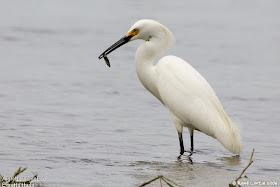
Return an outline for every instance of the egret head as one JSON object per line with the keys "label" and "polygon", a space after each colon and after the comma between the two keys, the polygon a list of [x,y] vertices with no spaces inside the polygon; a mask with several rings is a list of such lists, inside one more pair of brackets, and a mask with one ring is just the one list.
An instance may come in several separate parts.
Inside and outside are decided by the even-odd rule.
{"label": "egret head", "polygon": [[125,44],[129,42],[134,40],[141,39],[146,41],[150,41],[153,37],[156,38],[164,38],[165,44],[166,42],[165,46],[169,46],[174,43],[175,40],[173,35],[168,28],[167,28],[158,22],[153,20],[144,19],[136,22],[131,28],[125,35],[125,36],[118,41],[102,53],[99,57],[99,59],[103,58],[104,57],[116,49]]}
{"label": "egret head", "polygon": [[158,22],[152,20],[142,19],[144,20],[137,21],[126,34],[127,37],[132,36],[130,39],[130,41],[140,39],[148,41],[153,37],[155,37],[162,33],[163,32],[165,27]]}

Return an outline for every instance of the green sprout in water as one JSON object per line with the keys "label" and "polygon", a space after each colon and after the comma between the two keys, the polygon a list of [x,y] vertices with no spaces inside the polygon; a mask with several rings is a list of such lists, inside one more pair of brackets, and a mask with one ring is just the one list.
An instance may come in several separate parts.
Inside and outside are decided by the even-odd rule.
{"label": "green sprout in water", "polygon": [[240,184],[238,180],[242,178],[248,178],[248,176],[244,175],[243,177],[243,175],[245,172],[253,162],[254,149],[253,149],[251,154],[250,159],[247,165],[242,171],[241,173],[233,182],[229,184],[229,187],[240,187],[239,183]]}
{"label": "green sprout in water", "polygon": [[1,184],[3,187],[6,186],[10,186],[12,184],[19,184],[16,186],[20,185],[18,186],[26,186],[26,184],[31,184],[32,181],[38,178],[38,174],[34,174],[34,176],[28,178],[26,177],[27,180],[22,181],[18,180],[20,178],[17,176],[24,172],[27,168],[23,168],[23,170],[20,166],[17,171],[14,173],[12,177],[7,177],[0,175],[0,180]]}

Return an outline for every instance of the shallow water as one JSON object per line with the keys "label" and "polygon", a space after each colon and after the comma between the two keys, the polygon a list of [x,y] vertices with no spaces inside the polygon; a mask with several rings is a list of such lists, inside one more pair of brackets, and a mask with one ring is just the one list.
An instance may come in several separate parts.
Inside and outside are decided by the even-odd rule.
{"label": "shallow water", "polygon": [[[162,175],[184,186],[225,186],[236,177],[247,164],[251,151],[255,148],[254,162],[246,173],[251,181],[279,181],[280,167],[279,131],[280,77],[279,73],[280,57],[280,22],[279,1],[240,1],[230,2],[206,1],[202,3],[191,1],[176,3],[169,1],[99,1],[61,1],[4,1],[0,7],[0,136],[0,174],[10,176],[20,166],[29,168],[24,175],[31,176],[34,171],[42,177],[45,186],[136,186],[158,175]],[[99,61],[97,57],[108,47],[124,35],[134,22],[143,18],[149,18],[157,20],[170,28],[177,40],[177,45],[166,53],[178,56],[188,61],[208,80],[216,92],[228,114],[242,124],[244,149],[240,157],[234,156],[228,152],[215,140],[199,132],[195,132],[195,154],[191,156],[192,162],[186,156],[178,161],[179,147],[177,134],[167,110],[151,95],[143,87],[137,78],[134,65],[134,54],[140,42],[130,43],[110,54],[111,68],[107,67],[103,60]],[[185,146],[189,148],[189,137],[186,129],[184,136]],[[150,186],[159,186],[158,182]]]}

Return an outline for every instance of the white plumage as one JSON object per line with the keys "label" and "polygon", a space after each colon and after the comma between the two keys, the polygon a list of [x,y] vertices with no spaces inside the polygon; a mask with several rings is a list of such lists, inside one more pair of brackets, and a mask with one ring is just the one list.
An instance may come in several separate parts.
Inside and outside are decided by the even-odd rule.
{"label": "white plumage", "polygon": [[232,123],[226,114],[214,91],[208,83],[193,67],[180,58],[173,56],[168,56],[161,59],[156,66],[157,77],[158,77],[157,87],[162,100],[165,105],[169,110],[175,120],[173,120],[176,128],[178,132],[182,132],[182,127],[184,126],[188,127],[190,131],[197,130],[217,139],[222,145],[232,153],[239,154],[242,147],[238,129],[235,124]]}
{"label": "white plumage", "polygon": [[134,24],[126,35],[129,40],[117,45],[113,50],[103,52],[103,55],[107,55],[116,48],[129,41],[140,39],[146,40],[139,47],[136,53],[135,59],[136,65],[136,71],[139,79],[146,89],[149,91],[167,107],[171,115],[179,136],[181,151],[181,155],[185,151],[183,146],[182,133],[183,127],[188,127],[191,137],[191,152],[193,149],[193,134],[194,130],[200,131],[218,140],[226,149],[235,154],[239,154],[242,149],[242,142],[238,126],[232,122],[225,112],[217,96],[207,81],[189,64],[183,60],[175,56],[166,56],[160,59],[154,67],[153,63],[154,59],[174,42],[173,34],[164,25],[152,20],[140,20]]}

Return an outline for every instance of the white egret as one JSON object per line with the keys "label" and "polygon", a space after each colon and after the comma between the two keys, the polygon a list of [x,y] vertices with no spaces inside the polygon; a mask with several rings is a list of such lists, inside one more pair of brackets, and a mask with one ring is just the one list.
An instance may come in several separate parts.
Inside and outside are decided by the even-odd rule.
{"label": "white egret", "polygon": [[138,48],[135,56],[136,70],[138,77],[143,86],[167,107],[171,115],[178,134],[180,146],[180,156],[185,152],[182,135],[183,127],[187,127],[190,134],[191,147],[190,149],[193,153],[193,138],[194,130],[202,132],[216,139],[229,151],[235,154],[239,154],[242,149],[242,143],[239,129],[237,125],[233,123],[227,115],[214,91],[207,81],[189,64],[183,60],[175,56],[166,56],[160,59],[154,67],[153,63],[154,59],[166,49],[174,42],[174,37],[170,30],[158,22],[146,19],[138,21],[134,24],[124,37],[110,47],[99,56],[99,59],[105,58],[107,65],[110,65],[107,56],[111,52],[126,43],[134,40],[141,39],[145,41]]}

